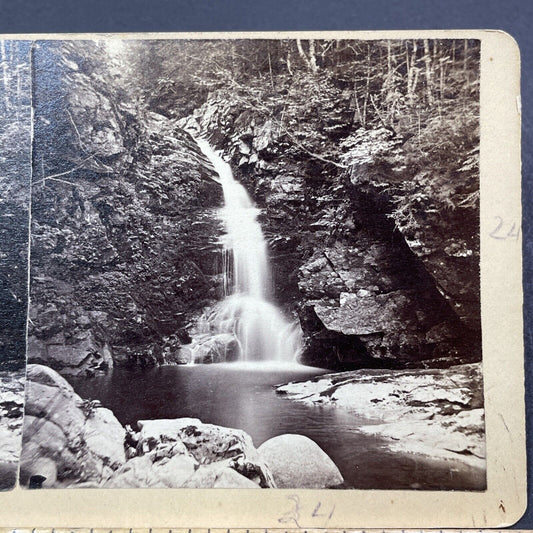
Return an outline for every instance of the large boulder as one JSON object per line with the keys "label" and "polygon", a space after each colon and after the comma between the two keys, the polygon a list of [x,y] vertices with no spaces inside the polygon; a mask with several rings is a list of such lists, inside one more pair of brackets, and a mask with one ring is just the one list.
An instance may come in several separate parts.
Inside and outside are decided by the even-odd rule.
{"label": "large boulder", "polygon": [[109,478],[125,461],[124,443],[125,431],[111,411],[100,406],[97,401],[83,400],[76,394],[68,382],[53,370],[45,366],[30,364],[27,370],[27,387],[23,439],[23,449],[21,459],[21,484],[26,485],[33,475],[46,477],[42,486],[67,486],[73,483],[91,483],[98,484]]}
{"label": "large boulder", "polygon": [[272,475],[260,458],[249,436],[242,431],[203,423],[197,419],[184,418],[178,419],[144,420],[138,422],[139,432],[129,431],[126,439],[129,459],[105,484],[105,488],[181,488],[247,488],[276,487]]}
{"label": "large boulder", "polygon": [[170,457],[159,457],[155,454],[146,455],[133,457],[124,464],[104,486],[107,488],[181,488],[194,474],[198,466],[197,461],[189,454],[185,451],[184,453],[178,453]]}
{"label": "large boulder", "polygon": [[[148,420],[139,421],[140,432],[136,437],[138,454],[151,455],[156,463],[158,457],[173,457],[177,454],[184,455],[189,454],[198,465],[208,465],[215,464],[219,467],[232,469],[259,486],[267,488],[273,488],[277,486],[269,469],[257,452],[249,435],[241,430],[206,424],[197,419],[191,418]],[[222,481],[218,478],[218,487]],[[200,483],[197,477],[195,483]]]}
{"label": "large boulder", "polygon": [[339,486],[344,480],[339,470],[328,455],[312,440],[302,435],[290,434],[285,434],[270,439],[263,443],[258,449],[259,454],[271,470],[275,481],[278,488],[298,488],[321,489]]}
{"label": "large boulder", "polygon": [[199,467],[196,471],[186,482],[183,486],[185,488],[231,488],[254,489],[260,488],[260,486],[235,470],[227,466],[215,464]]}

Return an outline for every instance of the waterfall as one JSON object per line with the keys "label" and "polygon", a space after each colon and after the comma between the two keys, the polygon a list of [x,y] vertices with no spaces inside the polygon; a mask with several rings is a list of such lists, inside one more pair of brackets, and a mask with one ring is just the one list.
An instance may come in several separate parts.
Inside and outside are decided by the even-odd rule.
{"label": "waterfall", "polygon": [[219,214],[225,230],[222,240],[224,258],[223,267],[225,298],[208,319],[217,333],[231,333],[238,342],[241,359],[245,361],[272,361],[289,362],[295,360],[301,348],[301,330],[298,323],[290,323],[275,304],[271,302],[271,280],[266,241],[257,218],[260,211],[252,202],[244,187],[234,179],[230,165],[217,154],[206,140],[196,138],[196,142],[205,156],[209,159],[218,175],[223,191],[224,205]]}

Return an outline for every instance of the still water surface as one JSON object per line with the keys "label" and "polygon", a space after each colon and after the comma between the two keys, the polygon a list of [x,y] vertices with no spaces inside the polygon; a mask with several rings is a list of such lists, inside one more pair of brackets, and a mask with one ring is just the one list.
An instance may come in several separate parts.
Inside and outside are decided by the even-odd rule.
{"label": "still water surface", "polygon": [[393,453],[387,450],[386,442],[359,432],[357,428],[371,422],[344,410],[329,406],[310,406],[286,399],[274,392],[273,385],[310,378],[326,371],[294,364],[244,363],[225,363],[227,364],[166,366],[141,370],[129,370],[117,369],[105,376],[88,379],[69,379],[82,398],[97,399],[113,411],[122,424],[132,424],[141,419],[193,417],[208,423],[245,430],[251,436],[256,447],[272,437],[286,433],[302,434],[314,440],[337,464],[349,488],[396,489],[409,488],[432,489],[478,489],[483,483],[479,476],[449,463],[436,462],[414,455]]}

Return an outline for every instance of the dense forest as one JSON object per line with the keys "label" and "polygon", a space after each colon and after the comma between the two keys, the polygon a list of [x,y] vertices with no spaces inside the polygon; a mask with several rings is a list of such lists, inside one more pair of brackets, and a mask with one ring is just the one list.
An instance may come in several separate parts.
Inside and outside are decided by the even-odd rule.
{"label": "dense forest", "polygon": [[301,322],[305,345],[301,360],[331,367],[441,365],[480,359],[479,258],[478,222],[479,196],[479,42],[464,40],[239,40],[42,42],[36,45],[34,103],[36,109],[33,192],[31,358],[67,372],[93,372],[115,363],[148,365],[179,360],[179,347],[190,341],[190,327],[202,312],[220,298],[220,223],[211,215],[223,200],[212,170],[187,131],[198,131],[231,160],[237,180],[243,183],[262,211],[260,218],[269,246],[277,302]]}

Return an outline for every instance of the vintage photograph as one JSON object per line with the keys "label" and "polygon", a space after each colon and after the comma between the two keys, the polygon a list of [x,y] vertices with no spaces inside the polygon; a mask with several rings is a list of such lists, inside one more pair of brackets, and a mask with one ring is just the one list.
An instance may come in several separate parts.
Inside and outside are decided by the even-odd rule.
{"label": "vintage photograph", "polygon": [[0,40],[0,491],[15,487],[21,446],[24,393],[25,347],[28,283],[29,199],[31,168],[31,138],[30,41]]}
{"label": "vintage photograph", "polygon": [[[103,39],[36,41],[31,49],[33,122],[30,291],[27,381],[19,484],[26,488],[200,488],[382,489],[483,491],[487,488],[481,334],[479,170],[480,124],[480,41],[471,39]],[[16,128],[26,100],[17,115],[5,113],[11,128]],[[13,95],[18,82],[4,76],[4,87]]]}

